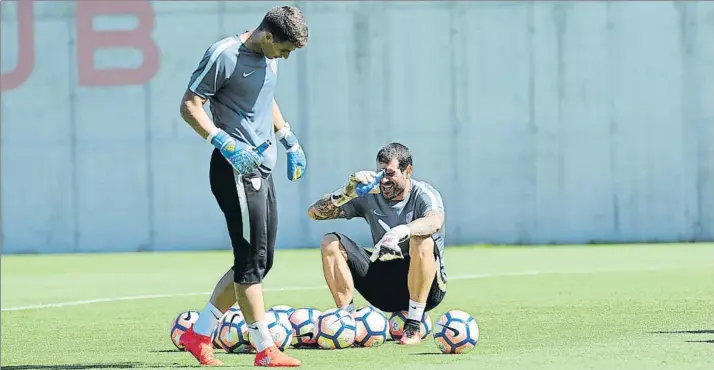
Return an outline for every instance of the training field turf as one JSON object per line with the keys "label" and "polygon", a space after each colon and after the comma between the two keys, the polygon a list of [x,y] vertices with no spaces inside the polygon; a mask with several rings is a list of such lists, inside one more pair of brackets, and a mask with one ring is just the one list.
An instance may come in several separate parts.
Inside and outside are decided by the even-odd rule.
{"label": "training field turf", "polygon": [[[478,346],[468,355],[441,355],[430,337],[420,346],[406,348],[389,341],[379,348],[335,350],[287,350],[303,361],[303,369],[415,369],[420,368],[493,369],[714,369],[714,244],[671,244],[667,245],[514,247],[448,247],[446,261],[449,277],[447,298],[431,315],[434,322],[445,309],[462,309],[474,315],[482,332]],[[182,310],[202,308],[215,281],[223,274],[231,260],[230,251],[220,252],[21,256],[2,256],[2,369],[176,368],[197,366],[190,354],[177,351],[169,339],[169,324]],[[322,310],[334,305],[322,277],[318,250],[278,251],[275,265],[266,282],[266,305],[313,306]],[[219,353],[218,357],[231,367],[251,367],[253,356]],[[360,296],[355,305],[365,304]]]}

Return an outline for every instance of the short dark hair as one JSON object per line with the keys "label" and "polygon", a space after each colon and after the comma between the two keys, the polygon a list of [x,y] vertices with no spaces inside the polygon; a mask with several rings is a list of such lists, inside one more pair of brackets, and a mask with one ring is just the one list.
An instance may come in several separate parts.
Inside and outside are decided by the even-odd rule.
{"label": "short dark hair", "polygon": [[297,7],[291,6],[278,6],[271,9],[267,12],[258,28],[266,31],[272,34],[276,42],[290,42],[298,48],[302,48],[307,44],[308,38],[308,27],[302,13]]}
{"label": "short dark hair", "polygon": [[392,160],[396,159],[398,162],[398,166],[401,171],[405,171],[408,166],[412,164],[412,157],[409,149],[405,146],[399,143],[390,143],[379,150],[377,156],[377,160],[379,163],[386,164],[390,163]]}

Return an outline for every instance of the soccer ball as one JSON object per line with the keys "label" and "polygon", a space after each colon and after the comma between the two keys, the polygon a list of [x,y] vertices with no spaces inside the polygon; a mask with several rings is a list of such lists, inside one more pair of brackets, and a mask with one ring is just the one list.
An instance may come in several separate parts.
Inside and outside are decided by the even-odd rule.
{"label": "soccer ball", "polygon": [[356,331],[355,321],[350,313],[343,309],[338,308],[334,308],[326,311],[318,317],[316,341],[321,348],[328,349],[341,349],[350,347],[354,342]]}
{"label": "soccer ball", "polygon": [[291,315],[295,310],[294,308],[286,305],[277,305],[270,308],[267,313],[273,312],[277,314],[281,323],[287,327],[292,330],[292,327],[289,319]]}
{"label": "soccer ball", "polygon": [[[219,332],[221,320],[219,320],[213,331],[211,335],[212,345],[214,349],[221,349],[223,348],[219,341]],[[224,317],[228,312],[240,312],[240,310],[237,304],[233,305],[235,306],[230,307],[228,311],[224,313]]]}
{"label": "soccer ball", "polygon": [[[284,351],[292,341],[292,328],[288,322],[288,326],[282,323],[277,313],[273,311],[266,311],[265,321],[274,343],[279,350]],[[253,340],[253,338],[249,336],[250,343],[255,349],[257,347]]]}
{"label": "soccer ball", "polygon": [[[391,338],[395,341],[401,339],[405,322],[406,322],[408,311],[401,311],[399,312],[394,312],[391,316],[389,320],[389,330]],[[432,321],[429,314],[426,312],[424,312],[421,322],[420,329],[421,339],[426,338],[430,333],[432,329]]]}
{"label": "soccer ball", "polygon": [[174,321],[170,331],[170,337],[172,341],[176,348],[180,350],[184,350],[183,346],[179,344],[180,336],[184,333],[195,324],[199,317],[199,312],[190,310],[179,314]]}
{"label": "soccer ball", "polygon": [[213,342],[217,342],[222,349],[228,353],[245,353],[250,351],[251,347],[248,338],[248,329],[243,315],[240,309],[231,308],[223,315],[216,328],[217,332]]}
{"label": "soccer ball", "polygon": [[315,336],[317,321],[322,312],[310,307],[305,308],[300,308],[296,310],[290,315],[289,320],[293,330],[292,345],[296,347],[308,345],[313,345],[317,342]]}
{"label": "soccer ball", "polygon": [[465,312],[458,310],[451,310],[442,315],[436,325],[434,335],[434,341],[443,354],[464,354],[469,352],[477,345],[479,334],[479,329],[476,321],[472,316]]}
{"label": "soccer ball", "polygon": [[386,341],[389,324],[386,316],[379,310],[371,306],[365,306],[358,309],[355,314],[356,330],[356,334],[354,344],[361,347],[374,347],[382,345]]}

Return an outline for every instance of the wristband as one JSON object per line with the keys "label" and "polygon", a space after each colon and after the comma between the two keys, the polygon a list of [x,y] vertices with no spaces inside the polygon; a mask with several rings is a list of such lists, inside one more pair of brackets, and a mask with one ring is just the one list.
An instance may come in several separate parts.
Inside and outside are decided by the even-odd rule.
{"label": "wristband", "polygon": [[216,127],[210,131],[207,136],[206,141],[209,143],[213,144],[212,142],[215,136],[219,134],[222,131],[218,128]]}
{"label": "wristband", "polygon": [[338,189],[330,195],[330,200],[333,205],[337,207],[341,207],[352,199],[343,192],[343,189]]}
{"label": "wristband", "polygon": [[299,145],[298,141],[296,137],[292,132],[288,123],[285,121],[285,126],[276,132],[276,139],[278,139],[289,152],[297,151]]}
{"label": "wristband", "polygon": [[283,140],[290,132],[291,134],[290,124],[289,126],[288,122],[285,122],[284,127],[279,130],[275,133],[276,137],[279,140]]}

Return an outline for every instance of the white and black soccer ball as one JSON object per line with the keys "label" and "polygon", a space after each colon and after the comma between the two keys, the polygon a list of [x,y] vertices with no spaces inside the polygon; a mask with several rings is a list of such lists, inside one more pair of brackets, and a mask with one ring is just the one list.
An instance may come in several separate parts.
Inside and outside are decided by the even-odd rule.
{"label": "white and black soccer ball", "polygon": [[319,316],[317,327],[316,341],[319,347],[326,349],[343,349],[352,346],[354,342],[356,333],[356,327],[355,320],[349,312],[343,309],[337,308],[326,310],[326,311]]}
{"label": "white and black soccer ball", "polygon": [[389,326],[387,318],[384,313],[372,306],[365,306],[358,309],[354,314],[356,327],[356,334],[354,344],[355,346],[364,347],[375,347],[384,344],[388,337],[388,328]]}
{"label": "white and black soccer ball", "polygon": [[250,352],[251,346],[248,335],[248,327],[242,312],[236,307],[231,307],[222,317],[219,321],[216,327],[216,332],[214,341],[227,353],[245,353]]}
{"label": "white and black soccer ball", "polygon": [[290,316],[289,320],[293,330],[292,345],[296,347],[316,345],[316,335],[318,319],[321,314],[319,310],[309,307],[296,309]]}
{"label": "white and black soccer ball", "polygon": [[180,313],[175,319],[171,327],[170,332],[170,337],[173,343],[177,349],[181,350],[185,350],[183,346],[179,344],[180,336],[182,335],[192,327],[198,319],[200,314],[194,310],[189,310]]}
{"label": "white and black soccer ball", "polygon": [[[214,349],[221,349],[223,348],[221,344],[219,342],[219,330],[221,325],[221,320],[219,319],[211,334],[212,345]],[[233,312],[240,311],[239,307],[238,307],[237,303],[230,307],[229,309],[223,316],[232,311]]]}
{"label": "white and black soccer ball", "polygon": [[291,328],[289,319],[292,314],[295,310],[293,307],[286,305],[277,305],[270,308],[266,313],[271,313],[271,312],[275,313],[283,324],[289,328]]}
{"label": "white and black soccer ball", "polygon": [[436,324],[434,332],[434,339],[435,343],[441,352],[445,354],[464,354],[469,352],[477,345],[479,337],[479,329],[476,320],[469,314],[463,311],[457,310],[451,310],[442,315]]}

